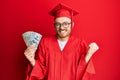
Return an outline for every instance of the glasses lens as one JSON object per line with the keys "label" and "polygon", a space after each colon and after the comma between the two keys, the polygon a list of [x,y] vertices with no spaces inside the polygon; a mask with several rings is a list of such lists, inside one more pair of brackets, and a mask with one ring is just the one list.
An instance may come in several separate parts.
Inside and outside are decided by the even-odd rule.
{"label": "glasses lens", "polygon": [[71,23],[72,22],[67,22],[59,23],[57,22],[53,24],[55,25],[53,26],[58,27],[63,26],[64,27],[68,27]]}
{"label": "glasses lens", "polygon": [[66,22],[65,21],[62,25],[65,27],[69,26],[70,23]]}
{"label": "glasses lens", "polygon": [[61,24],[57,22],[55,23],[54,24],[55,27],[59,27]]}

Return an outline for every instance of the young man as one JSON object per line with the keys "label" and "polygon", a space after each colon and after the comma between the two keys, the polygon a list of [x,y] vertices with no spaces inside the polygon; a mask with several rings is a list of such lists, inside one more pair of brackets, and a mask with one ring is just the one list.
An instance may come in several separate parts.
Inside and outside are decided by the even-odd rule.
{"label": "young man", "polygon": [[56,32],[56,35],[43,38],[40,43],[38,51],[38,57],[39,58],[35,59],[35,55],[33,52],[34,48],[35,50],[34,46],[31,46],[26,49],[24,53],[26,57],[30,62],[32,66],[33,67],[29,69],[28,72],[27,80],[90,80],[91,75],[94,74],[94,68],[92,63],[90,60],[90,59],[94,53],[98,50],[98,47],[96,43],[91,43],[88,48],[84,40],[80,40],[71,35],[74,26],[73,17],[74,16],[77,14],[79,14],[74,10],[73,10],[67,6],[62,4],[58,4],[54,9],[50,11],[50,15],[54,16],[54,24]]}

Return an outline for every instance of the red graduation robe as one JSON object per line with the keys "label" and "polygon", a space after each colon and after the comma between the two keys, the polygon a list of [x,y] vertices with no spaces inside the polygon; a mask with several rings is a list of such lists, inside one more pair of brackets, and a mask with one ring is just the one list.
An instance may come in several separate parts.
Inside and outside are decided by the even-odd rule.
{"label": "red graduation robe", "polygon": [[47,37],[42,39],[39,46],[38,55],[38,59],[37,57],[35,65],[32,69],[29,65],[27,72],[27,79],[25,80],[90,80],[91,76],[95,73],[93,64],[91,60],[87,63],[85,61],[85,56],[88,49],[86,44],[85,41],[77,39],[73,37],[70,37],[68,41],[63,50],[64,51],[61,51],[59,45],[57,41],[57,37],[55,36],[50,36],[52,37]]}

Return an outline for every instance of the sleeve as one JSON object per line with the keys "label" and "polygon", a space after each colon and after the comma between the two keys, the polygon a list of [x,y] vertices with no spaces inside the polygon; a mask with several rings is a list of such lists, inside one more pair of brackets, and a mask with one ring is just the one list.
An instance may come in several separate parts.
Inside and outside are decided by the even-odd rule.
{"label": "sleeve", "polygon": [[47,60],[46,56],[44,43],[44,39],[42,39],[39,46],[38,55],[35,57],[37,57],[34,67],[31,67],[29,64],[28,69],[28,71],[26,80],[44,80],[46,76],[47,69],[46,60],[47,62],[46,58]]}
{"label": "sleeve", "polygon": [[90,80],[90,78],[91,78],[93,74],[95,74],[94,66],[93,65],[92,60],[91,60],[87,63],[86,64],[85,57],[85,56],[88,50],[88,47],[85,41],[82,41],[80,44],[80,51],[78,52],[82,55],[77,55],[81,57],[78,58],[78,62],[76,63],[78,63],[77,67],[76,80]]}
{"label": "sleeve", "polygon": [[88,63],[86,67],[85,72],[83,74],[82,80],[91,80],[94,76],[95,75],[95,71],[92,59],[88,62]]}

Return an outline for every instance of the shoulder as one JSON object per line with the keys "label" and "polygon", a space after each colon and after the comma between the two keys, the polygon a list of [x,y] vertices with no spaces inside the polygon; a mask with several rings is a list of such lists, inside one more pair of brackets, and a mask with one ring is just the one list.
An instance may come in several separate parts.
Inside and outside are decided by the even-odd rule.
{"label": "shoulder", "polygon": [[56,38],[56,36],[54,35],[50,35],[48,36],[44,36],[43,35],[42,40],[45,41],[51,40]]}
{"label": "shoulder", "polygon": [[83,45],[83,44],[87,45],[86,41],[84,39],[72,36],[71,38],[72,42],[77,42],[79,44]]}
{"label": "shoulder", "polygon": [[82,38],[72,37],[72,43],[77,46],[81,49],[84,49],[82,50],[86,49],[87,51],[88,47],[87,42]]}
{"label": "shoulder", "polygon": [[52,41],[56,39],[56,36],[55,35],[52,35],[48,36],[43,36],[40,42],[40,43],[44,44],[47,44]]}

